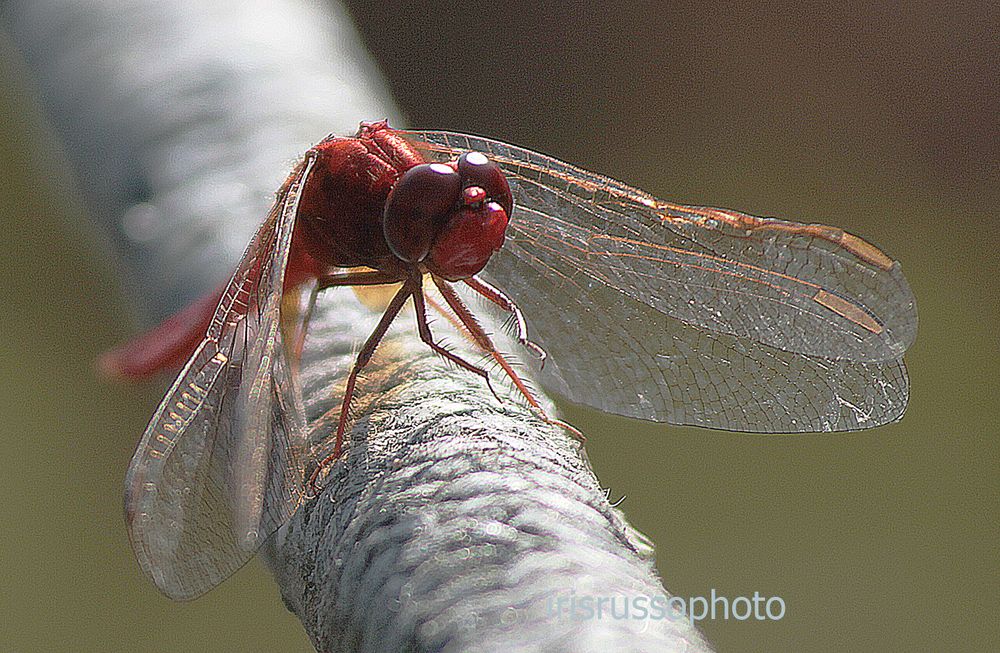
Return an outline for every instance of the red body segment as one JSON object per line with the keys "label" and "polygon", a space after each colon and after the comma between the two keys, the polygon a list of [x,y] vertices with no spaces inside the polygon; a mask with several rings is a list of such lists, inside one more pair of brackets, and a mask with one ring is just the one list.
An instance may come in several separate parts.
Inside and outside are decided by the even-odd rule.
{"label": "red body segment", "polygon": [[204,337],[224,289],[225,284],[200,298],[149,331],[103,354],[96,363],[101,375],[118,380],[137,381],[148,378],[164,371],[179,369],[190,357],[192,353]]}
{"label": "red body segment", "polygon": [[356,138],[329,138],[310,150],[316,159],[313,171],[303,187],[295,227],[301,236],[301,243],[315,259],[329,267],[349,267],[364,266],[380,270],[395,266],[398,260],[389,249],[382,232],[382,212],[387,198],[405,165],[411,167],[422,161],[413,153],[405,152],[400,156],[388,156],[375,140],[364,136]]}
{"label": "red body segment", "polygon": [[[368,267],[402,280],[415,265],[455,282],[478,273],[501,244],[512,206],[511,193],[500,170],[479,153],[444,164],[426,164],[423,156],[384,122],[364,123],[354,137],[329,136],[305,154],[314,159],[313,169],[302,187],[284,283],[285,291],[341,268]],[[138,380],[181,367],[200,343],[226,288],[223,284],[150,331],[103,355],[97,363],[102,373],[113,378]]]}

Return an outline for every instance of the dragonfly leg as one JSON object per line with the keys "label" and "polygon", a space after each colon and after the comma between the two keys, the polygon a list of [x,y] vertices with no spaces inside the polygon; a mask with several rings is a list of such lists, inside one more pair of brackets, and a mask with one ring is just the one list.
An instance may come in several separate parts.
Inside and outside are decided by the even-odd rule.
{"label": "dragonfly leg", "polygon": [[469,309],[446,280],[432,274],[432,279],[446,301],[461,323],[472,337],[474,343],[491,356],[494,360],[503,370],[519,392],[527,402],[546,423],[560,426],[581,443],[585,442],[585,438],[581,432],[574,427],[560,420],[549,417],[527,386],[503,355],[499,352],[489,336]]}
{"label": "dragonfly leg", "polygon": [[391,275],[375,270],[354,270],[318,276],[312,286],[304,315],[297,330],[293,351],[296,360],[300,359],[303,351],[309,323],[317,301],[319,293],[331,287],[369,285],[385,285],[401,281],[397,275]]}
{"label": "dragonfly leg", "polygon": [[539,346],[528,339],[526,322],[522,312],[513,300],[500,290],[476,276],[472,276],[464,280],[467,285],[479,294],[504,310],[512,314],[515,320],[518,341],[521,345],[530,350],[538,357],[543,369],[547,356],[546,352]]}
{"label": "dragonfly leg", "polygon": [[405,279],[398,275],[377,270],[348,270],[324,275],[317,278],[317,288],[321,291],[332,287],[368,285],[384,285],[401,282]]}
{"label": "dragonfly leg", "polygon": [[398,314],[406,300],[413,294],[421,292],[418,278],[416,282],[417,288],[410,282],[405,283],[391,300],[379,322],[361,349],[349,375],[340,410],[333,452],[319,462],[308,480],[309,491],[314,497],[317,492],[316,482],[322,470],[339,458],[342,452],[344,435],[358,375],[370,361],[379,343]]}
{"label": "dragonfly leg", "polygon": [[300,320],[295,333],[295,340],[293,344],[293,360],[297,365],[301,358],[306,338],[308,327],[320,290],[318,283],[313,283],[310,288],[306,308]]}
{"label": "dragonfly leg", "polygon": [[435,342],[426,319],[426,309],[422,291],[413,293],[418,330],[421,340],[425,343],[436,353],[451,361],[464,369],[480,376],[485,380],[488,387],[498,401],[502,401],[492,386],[488,372],[484,369],[468,362],[456,354],[448,350]]}
{"label": "dragonfly leg", "polygon": [[365,285],[381,285],[393,283],[400,281],[397,275],[391,275],[375,270],[350,270],[317,276],[311,285],[305,311],[300,320],[296,330],[292,351],[294,361],[299,361],[303,352],[309,324],[320,292],[331,287]]}

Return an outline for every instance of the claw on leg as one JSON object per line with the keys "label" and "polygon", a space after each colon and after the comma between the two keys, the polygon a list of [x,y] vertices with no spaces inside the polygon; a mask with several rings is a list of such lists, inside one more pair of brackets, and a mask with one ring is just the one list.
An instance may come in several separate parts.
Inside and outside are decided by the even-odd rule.
{"label": "claw on leg", "polygon": [[520,344],[531,351],[539,358],[542,370],[548,354],[538,345],[528,339],[526,321],[519,307],[499,289],[475,276],[464,280],[467,285],[480,295],[512,315],[515,321],[517,333],[517,338]]}
{"label": "claw on leg", "polygon": [[[573,438],[582,443],[586,440],[581,432],[565,422],[549,417],[526,384],[520,377],[503,355],[497,349],[491,339],[468,308],[447,281],[432,274],[432,279],[458,320],[478,347],[491,356],[506,374],[519,392],[534,410],[546,423],[559,426],[567,431]],[[524,320],[516,306],[499,291],[478,280],[476,284],[483,288],[494,291],[494,295],[486,294],[471,283],[470,286],[484,296],[498,303],[494,296],[503,298],[512,307],[511,311],[518,320],[519,325],[524,325]]]}

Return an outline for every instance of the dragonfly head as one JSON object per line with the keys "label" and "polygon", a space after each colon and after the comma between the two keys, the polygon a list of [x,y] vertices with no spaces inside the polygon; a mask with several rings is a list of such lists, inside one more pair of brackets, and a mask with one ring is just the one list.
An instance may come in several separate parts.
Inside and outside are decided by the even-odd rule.
{"label": "dragonfly head", "polygon": [[452,281],[470,277],[481,270],[495,251],[502,246],[513,203],[511,191],[499,166],[479,152],[469,152],[450,163],[427,163],[414,166],[401,175],[387,198],[383,220],[384,235],[392,253],[407,264],[424,263],[430,271]]}

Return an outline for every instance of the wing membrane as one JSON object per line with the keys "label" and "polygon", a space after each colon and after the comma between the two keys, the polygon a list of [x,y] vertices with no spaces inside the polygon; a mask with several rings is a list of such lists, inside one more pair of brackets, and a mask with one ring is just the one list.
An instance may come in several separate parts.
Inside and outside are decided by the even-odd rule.
{"label": "wing membrane", "polygon": [[916,336],[915,302],[898,264],[864,241],[834,228],[756,217],[728,210],[670,204],[621,183],[517,147],[482,138],[444,132],[404,132],[429,158],[443,160],[472,149],[485,153],[504,168],[516,202],[507,243],[483,271],[519,304],[528,320],[532,336],[551,354],[540,380],[571,399],[618,414],[673,423],[762,432],[855,430],[896,420],[906,407],[908,387],[902,354]]}
{"label": "wing membrane", "polygon": [[299,459],[304,435],[304,413],[285,355],[280,324],[281,291],[300,190],[313,162],[309,158],[295,169],[279,192],[277,201],[248,247],[221,300],[204,339],[153,416],[131,462],[126,479],[126,515],[130,539],[140,565],[166,595],[176,599],[191,599],[209,590],[247,562],[264,540],[288,519],[302,500],[303,473]]}

